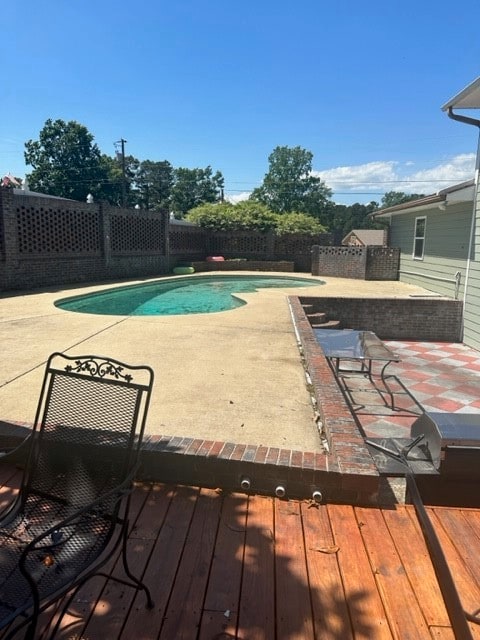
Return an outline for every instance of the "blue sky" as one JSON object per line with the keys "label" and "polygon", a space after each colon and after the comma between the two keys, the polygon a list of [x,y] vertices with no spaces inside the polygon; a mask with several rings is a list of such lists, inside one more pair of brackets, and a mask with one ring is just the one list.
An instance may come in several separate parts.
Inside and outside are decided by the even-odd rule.
{"label": "blue sky", "polygon": [[92,133],[102,152],[114,156],[114,141],[127,139],[126,152],[142,160],[168,160],[176,167],[211,167],[224,173],[226,194],[238,198],[260,184],[268,166],[268,156],[277,145],[300,146],[313,152],[313,167],[334,191],[335,202],[379,201],[383,192],[395,189],[410,192],[430,193],[473,176],[477,129],[451,121],[441,110],[441,105],[480,75],[480,5],[478,0],[464,0],[459,4],[438,0],[368,1],[274,0],[137,0],[134,4],[107,0],[26,0],[4,16],[0,46],[3,76],[0,86],[0,174],[25,175],[23,155],[25,141],[37,138],[47,118],[79,121]]}

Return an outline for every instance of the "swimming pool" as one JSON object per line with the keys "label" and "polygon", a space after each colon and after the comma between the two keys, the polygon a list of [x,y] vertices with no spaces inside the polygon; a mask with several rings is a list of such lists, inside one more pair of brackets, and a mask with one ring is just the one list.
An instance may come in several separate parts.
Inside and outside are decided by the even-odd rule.
{"label": "swimming pool", "polygon": [[55,306],[65,310],[89,314],[146,316],[159,315],[176,315],[219,312],[233,309],[247,303],[234,294],[254,292],[261,288],[292,288],[318,286],[325,283],[319,280],[281,276],[223,276],[204,276],[173,278],[142,284],[104,290],[89,294],[61,299],[55,302]]}

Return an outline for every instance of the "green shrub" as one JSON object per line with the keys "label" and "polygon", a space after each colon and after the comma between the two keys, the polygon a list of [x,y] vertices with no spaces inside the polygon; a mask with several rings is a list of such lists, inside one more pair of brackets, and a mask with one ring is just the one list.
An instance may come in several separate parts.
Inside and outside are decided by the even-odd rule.
{"label": "green shrub", "polygon": [[189,211],[186,216],[186,220],[195,223],[204,228],[216,231],[232,231],[249,230],[261,232],[273,231],[279,234],[305,233],[314,235],[324,232],[325,228],[316,219],[309,215],[295,212],[282,214],[277,214],[271,211],[266,205],[254,200],[248,200],[233,204],[227,202],[201,205]]}

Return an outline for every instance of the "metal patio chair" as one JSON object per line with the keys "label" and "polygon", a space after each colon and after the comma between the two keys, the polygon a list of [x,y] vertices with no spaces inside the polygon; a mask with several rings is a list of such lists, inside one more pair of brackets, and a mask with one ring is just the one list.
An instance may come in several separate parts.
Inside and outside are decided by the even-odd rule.
{"label": "metal patio chair", "polygon": [[82,584],[94,575],[105,575],[99,571],[120,545],[127,580],[113,579],[146,592],[147,607],[154,607],[149,590],[130,570],[127,562],[128,510],[153,382],[153,371],[148,367],[129,366],[115,360],[93,356],[71,357],[54,352],[47,363],[32,434],[20,447],[27,447],[26,462],[21,486],[17,497],[0,516],[0,629],[8,628],[7,639],[26,626],[25,638],[34,639],[39,614],[59,598],[69,592],[65,611]]}

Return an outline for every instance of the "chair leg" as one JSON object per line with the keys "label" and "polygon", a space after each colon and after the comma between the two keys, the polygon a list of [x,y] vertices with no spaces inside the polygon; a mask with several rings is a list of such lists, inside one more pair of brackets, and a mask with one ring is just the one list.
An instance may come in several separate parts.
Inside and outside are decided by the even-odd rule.
{"label": "chair leg", "polygon": [[154,609],[154,603],[149,588],[145,585],[143,581],[135,576],[131,571],[129,567],[127,555],[128,526],[128,519],[124,524],[123,532],[122,555],[122,559],[125,573],[129,578],[137,587],[139,589],[144,591],[146,596],[147,601],[146,605],[147,609]]}

